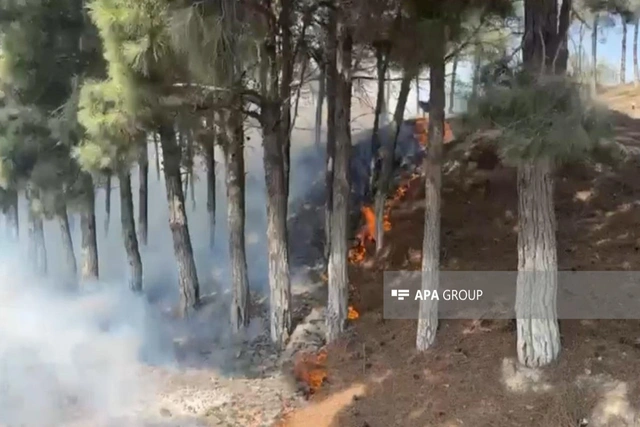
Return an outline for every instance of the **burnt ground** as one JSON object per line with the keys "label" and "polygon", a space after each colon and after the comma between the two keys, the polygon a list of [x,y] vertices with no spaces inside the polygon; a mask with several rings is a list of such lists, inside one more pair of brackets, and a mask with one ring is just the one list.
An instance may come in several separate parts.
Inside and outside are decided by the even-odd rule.
{"label": "burnt ground", "polygon": [[[419,269],[424,211],[422,182],[416,179],[403,201],[391,213],[392,228],[385,239],[387,247],[383,255],[350,269],[351,284],[356,290],[353,303],[362,316],[353,322],[347,338],[328,349],[327,381],[307,406],[290,414],[282,425],[289,427],[467,426],[480,427],[521,426],[560,427],[581,426],[637,426],[640,407],[640,320],[561,321],[562,353],[558,363],[541,370],[522,369],[515,364],[515,331],[510,321],[485,321],[480,325],[471,321],[442,321],[435,346],[425,354],[414,353],[416,321],[382,319],[382,274],[384,270]],[[640,162],[630,162],[614,169],[600,165],[568,165],[558,170],[556,182],[556,202],[558,254],[560,270],[640,270]],[[517,265],[516,242],[517,211],[515,170],[502,168],[491,173],[489,192],[478,186],[470,185],[454,175],[446,176],[443,183],[442,240],[442,269],[447,270],[515,270]],[[618,140],[630,145],[637,144],[640,126],[630,106],[639,92],[625,86],[603,96],[613,108]]]}

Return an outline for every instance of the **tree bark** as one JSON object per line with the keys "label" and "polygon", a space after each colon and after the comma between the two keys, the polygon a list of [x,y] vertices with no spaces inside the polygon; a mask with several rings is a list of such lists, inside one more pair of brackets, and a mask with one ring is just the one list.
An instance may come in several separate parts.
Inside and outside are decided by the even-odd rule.
{"label": "tree bark", "polygon": [[324,101],[326,96],[326,92],[327,72],[326,74],[327,64],[319,64],[320,71],[319,84],[318,97],[316,105],[315,118],[315,144],[317,149],[320,150],[321,144],[323,113]]}
{"label": "tree bark", "polygon": [[626,61],[627,39],[627,24],[622,17],[622,27],[623,33],[622,31],[621,50],[622,50],[621,55],[620,81],[623,85],[626,80]]}
{"label": "tree bark", "polygon": [[401,128],[404,118],[404,112],[415,71],[405,69],[401,83],[400,91],[394,114],[394,135],[391,146],[382,147],[381,152],[381,157],[382,169],[376,186],[374,208],[376,220],[376,252],[382,249],[384,241],[384,233],[383,224],[385,205],[387,199],[390,183],[392,179],[395,163],[395,153]]}
{"label": "tree bark", "polygon": [[518,169],[518,198],[519,214],[518,241],[518,271],[516,305],[517,323],[517,350],[520,363],[530,367],[538,367],[546,365],[556,359],[560,351],[560,337],[556,314],[557,273],[556,228],[553,195],[552,165],[547,159],[523,163]]}
{"label": "tree bark", "polygon": [[82,243],[81,247],[82,257],[82,269],[81,274],[83,282],[89,282],[98,280],[99,276],[99,262],[97,240],[96,220],[95,209],[95,194],[93,182],[91,176],[87,174],[84,178],[86,181],[84,198],[84,205],[81,214],[81,227]]}
{"label": "tree bark", "polygon": [[185,200],[182,187],[180,170],[181,152],[176,142],[175,133],[172,125],[164,125],[159,128],[163,157],[164,174],[167,198],[169,209],[169,225],[171,230],[175,255],[178,266],[179,287],[181,294],[180,312],[183,317],[188,315],[196,308],[200,298],[200,291],[197,273],[184,202]]}
{"label": "tree bark", "polygon": [[29,258],[36,273],[45,276],[48,272],[48,264],[43,223],[40,212],[35,212],[35,205],[38,199],[38,194],[36,190],[30,189],[27,192],[29,204],[29,211],[28,215],[29,223]]}
{"label": "tree bark", "polygon": [[142,142],[140,147],[139,170],[139,210],[138,214],[139,234],[139,239],[143,246],[146,246],[148,242],[148,176],[149,168],[148,147],[148,143],[145,136],[144,141]]}
{"label": "tree bark", "polygon": [[65,255],[68,278],[75,281],[77,277],[77,264],[73,246],[73,242],[69,222],[68,212],[66,206],[64,205],[56,215],[59,223],[61,234],[62,247]]}
{"label": "tree bark", "polygon": [[121,220],[122,235],[129,266],[129,288],[135,292],[141,292],[143,284],[143,270],[138,241],[135,228],[136,228],[134,214],[133,200],[130,173],[127,171],[121,171],[118,175],[120,192]]}
{"label": "tree bark", "polygon": [[209,246],[212,251],[214,249],[215,237],[216,215],[216,178],[215,143],[216,141],[215,128],[212,121],[210,127],[210,139],[205,139],[203,146],[206,163],[207,181],[207,209],[209,220]]}
{"label": "tree bark", "polygon": [[327,137],[326,151],[325,180],[325,258],[328,264],[331,241],[331,216],[333,208],[333,182],[334,166],[336,146],[336,115],[338,86],[337,63],[337,25],[336,18],[334,13],[330,13],[328,29],[327,52]]}
{"label": "tree bark", "polygon": [[[428,129],[429,143],[424,168],[426,172],[425,187],[425,209],[424,232],[422,250],[422,274],[421,289],[433,292],[439,288],[440,250],[442,157],[444,134],[445,102],[446,98],[445,87],[445,75],[446,69],[445,60],[447,39],[444,27],[440,27],[440,40],[433,45],[438,48],[430,67],[430,104]],[[417,326],[416,346],[418,351],[425,351],[433,345],[438,325],[438,309],[437,300],[426,299],[420,301],[418,327]]]}
{"label": "tree bark", "polygon": [[598,32],[599,28],[598,26],[599,22],[599,13],[594,13],[592,29],[592,71],[591,86],[592,94],[597,94],[598,81],[597,58]]}
{"label": "tree bark", "polygon": [[634,82],[636,86],[640,83],[640,69],[638,65],[638,39],[640,27],[640,19],[636,17],[634,28],[634,38],[633,51],[634,73]]}
{"label": "tree bark", "polygon": [[154,132],[153,135],[154,146],[155,152],[155,164],[157,176],[157,181],[161,180],[160,179],[160,154],[158,138],[158,134]]}
{"label": "tree bark", "polygon": [[15,190],[7,190],[6,194],[8,206],[6,214],[7,230],[7,234],[8,240],[12,242],[17,243],[19,239],[19,220],[18,197],[18,192]]}
{"label": "tree bark", "polygon": [[110,222],[111,210],[111,200],[112,182],[112,178],[110,172],[106,178],[106,183],[104,188],[105,192],[105,215],[104,226],[105,232],[108,236]]}
{"label": "tree bark", "polygon": [[290,163],[291,141],[291,128],[292,124],[291,113],[291,87],[293,80],[295,57],[292,39],[292,31],[293,7],[292,0],[280,0],[281,7],[280,22],[281,44],[282,78],[280,84],[280,99],[281,111],[279,129],[281,133],[280,139],[282,143],[286,200],[285,207],[285,220],[288,216],[288,202],[290,187]]}
{"label": "tree bark", "polygon": [[[555,216],[553,196],[552,160],[542,156],[534,159],[525,159],[518,166],[518,198],[519,208],[518,247],[518,272],[516,298],[517,337],[517,349],[519,362],[532,368],[548,364],[559,355],[560,341],[555,302],[557,290],[557,257]],[[549,52],[544,46],[560,46],[563,40],[565,45],[570,22],[571,0],[563,0],[559,19],[557,19],[557,3],[553,0],[525,0],[525,27],[533,36],[525,40],[523,47],[524,64],[531,73],[549,72],[548,67],[554,59],[554,51]],[[566,73],[566,60],[555,71],[556,75]],[[554,27],[557,20],[560,28]]]}
{"label": "tree bark", "polygon": [[455,104],[455,92],[457,72],[458,64],[458,56],[456,55],[453,59],[452,69],[451,82],[449,98],[449,104],[448,109],[449,113],[453,113]]}
{"label": "tree bark", "polygon": [[374,197],[376,184],[378,180],[381,166],[380,149],[381,145],[380,136],[380,123],[386,101],[385,90],[385,78],[388,67],[388,51],[380,47],[376,47],[377,83],[377,92],[374,121],[372,133],[371,148],[370,179],[368,189],[371,198]]}
{"label": "tree bark", "polygon": [[266,102],[262,109],[262,116],[264,155],[264,166],[267,197],[267,238],[269,262],[270,306],[270,329],[272,341],[279,347],[283,347],[287,341],[291,332],[292,323],[291,312],[291,290],[289,266],[288,239],[286,209],[287,203],[283,143],[279,138],[282,134],[278,128],[279,107],[277,103]]}
{"label": "tree bark", "polygon": [[250,313],[249,284],[245,245],[245,176],[244,153],[244,136],[241,112],[241,104],[237,110],[230,113],[227,125],[228,131],[228,137],[224,144],[225,154],[227,197],[227,216],[229,235],[229,248],[231,267],[232,288],[231,321],[233,329],[237,332],[249,325]]}
{"label": "tree bark", "polygon": [[470,98],[471,100],[475,100],[477,98],[480,81],[481,63],[482,65],[481,56],[481,48],[477,44],[474,48],[473,66],[472,85],[472,90]]}
{"label": "tree bark", "polygon": [[347,264],[348,248],[347,241],[350,187],[349,176],[349,163],[351,147],[351,120],[352,58],[353,41],[351,31],[343,21],[338,23],[338,35],[339,45],[337,51],[338,55],[336,117],[335,116],[336,132],[335,166],[332,186],[333,200],[331,220],[331,243],[328,270],[328,301],[326,317],[327,327],[327,342],[330,343],[339,338],[345,327],[348,309],[348,275]]}

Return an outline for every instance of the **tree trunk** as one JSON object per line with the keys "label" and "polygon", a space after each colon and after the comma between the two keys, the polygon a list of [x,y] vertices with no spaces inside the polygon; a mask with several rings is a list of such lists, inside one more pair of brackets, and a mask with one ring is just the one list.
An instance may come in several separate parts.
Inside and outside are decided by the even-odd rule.
{"label": "tree trunk", "polygon": [[200,297],[200,291],[197,273],[184,203],[185,199],[182,187],[180,170],[181,152],[176,142],[175,133],[172,125],[163,125],[159,130],[163,156],[163,165],[166,191],[169,208],[169,224],[172,234],[174,250],[178,266],[179,284],[181,299],[180,313],[183,317],[189,315],[191,311],[196,308]]}
{"label": "tree trunk", "polygon": [[[433,44],[438,48],[430,68],[430,104],[428,129],[429,143],[424,168],[426,172],[425,187],[425,212],[424,231],[422,251],[422,276],[421,289],[433,292],[439,288],[440,251],[442,155],[444,135],[445,101],[445,78],[446,33],[444,28],[440,28],[441,43]],[[416,345],[418,351],[424,351],[430,348],[434,342],[438,323],[438,309],[437,300],[426,299],[420,301],[419,317],[417,330]]]}
{"label": "tree trunk", "polygon": [[623,29],[621,44],[621,60],[620,77],[620,81],[623,85],[626,80],[626,61],[627,39],[627,24],[622,17],[622,31]]}
{"label": "tree trunk", "polygon": [[160,179],[160,154],[158,138],[158,134],[154,132],[153,135],[154,146],[155,156],[155,164],[157,176],[157,181],[161,180]]}
{"label": "tree trunk", "polygon": [[350,30],[345,23],[341,22],[338,29],[338,35],[339,45],[337,51],[338,57],[336,116],[335,120],[336,132],[335,166],[332,185],[333,201],[331,220],[331,243],[328,270],[328,301],[326,317],[327,327],[327,343],[337,340],[345,328],[348,308],[348,271],[347,266],[348,246],[347,241],[350,187],[349,176],[349,163],[351,147],[351,122],[352,54],[353,42]]}
{"label": "tree trunk", "polygon": [[636,17],[634,28],[634,38],[633,51],[634,73],[634,82],[636,86],[640,83],[640,69],[638,65],[638,38],[640,27],[640,19]]}
{"label": "tree trunk", "polygon": [[15,190],[7,190],[6,194],[8,206],[8,208],[6,213],[7,233],[8,240],[12,242],[17,243],[19,239],[19,220],[18,197],[18,192]]}
{"label": "tree trunk", "polygon": [[592,70],[591,87],[592,93],[594,96],[597,92],[598,82],[597,59],[598,33],[599,15],[596,11],[593,18],[592,43]]}
{"label": "tree trunk", "polygon": [[279,129],[281,133],[280,140],[281,138],[283,152],[285,195],[286,199],[285,206],[285,221],[288,216],[288,202],[290,187],[290,162],[291,140],[291,128],[292,124],[291,111],[291,87],[293,80],[295,57],[292,40],[293,0],[280,0],[281,8],[280,20],[281,44],[282,76],[280,84],[280,98],[281,108]]}
{"label": "tree trunk", "polygon": [[265,179],[267,195],[267,238],[269,262],[270,306],[270,329],[272,341],[279,347],[283,347],[288,339],[291,332],[292,323],[291,312],[291,295],[286,210],[287,203],[283,143],[279,138],[282,134],[278,128],[278,121],[279,107],[277,103],[266,103],[262,109],[262,115]]}
{"label": "tree trunk", "polygon": [[213,123],[211,123],[210,133],[211,139],[209,140],[205,140],[203,146],[206,163],[207,181],[207,210],[209,218],[209,247],[213,251],[215,240],[216,210],[216,175],[215,148],[215,129]]}
{"label": "tree trunk", "polygon": [[105,190],[105,215],[104,226],[105,232],[108,236],[110,222],[111,210],[111,200],[112,182],[112,178],[110,173],[106,178],[106,182],[104,190]]}
{"label": "tree trunk", "polygon": [[383,246],[384,231],[383,226],[385,203],[387,199],[390,183],[392,179],[395,163],[395,153],[401,128],[404,118],[404,112],[415,71],[409,70],[405,70],[402,78],[399,96],[394,115],[394,135],[391,146],[382,147],[381,152],[381,157],[382,169],[376,187],[374,208],[376,220],[376,232],[375,236],[376,242],[376,251],[380,251]]}
{"label": "tree trunk", "polygon": [[323,110],[324,102],[326,95],[326,87],[327,77],[326,68],[327,68],[326,64],[319,64],[320,71],[318,97],[316,105],[315,120],[315,144],[317,149],[320,150],[321,144],[322,127],[323,115]]}
{"label": "tree trunk", "polygon": [[419,115],[420,109],[420,73],[417,73],[415,78],[416,88],[416,116]]}
{"label": "tree trunk", "polygon": [[46,275],[48,271],[48,262],[45,242],[43,222],[39,212],[35,212],[35,203],[38,199],[37,191],[33,190],[27,190],[29,205],[29,258],[33,267],[35,272],[40,275]]}
{"label": "tree trunk", "polygon": [[385,78],[388,67],[388,52],[383,51],[382,47],[376,48],[376,59],[378,84],[373,128],[372,133],[371,148],[370,179],[368,189],[369,195],[373,198],[375,191],[376,184],[378,180],[381,166],[381,157],[380,148],[381,144],[380,137],[380,125],[381,117],[386,100],[385,93]]}
{"label": "tree trunk", "polygon": [[453,59],[452,69],[451,82],[449,98],[449,104],[448,109],[449,113],[453,113],[455,104],[455,92],[456,82],[458,63],[458,56],[456,55]]}
{"label": "tree trunk", "polygon": [[479,45],[474,46],[473,70],[472,85],[472,90],[470,98],[471,100],[475,100],[477,98],[480,81],[481,63],[482,65],[481,56],[481,49]]}
{"label": "tree trunk", "polygon": [[61,234],[62,247],[65,255],[68,278],[75,281],[77,277],[77,264],[73,246],[73,243],[69,221],[68,213],[65,205],[57,214],[58,221],[60,226]]}
{"label": "tree trunk", "polygon": [[325,182],[325,259],[328,264],[331,241],[331,215],[333,208],[333,182],[334,166],[336,146],[336,115],[338,86],[337,65],[337,26],[335,14],[331,13],[329,18],[327,48],[327,140],[326,149]]}
{"label": "tree trunk", "polygon": [[90,175],[86,174],[84,178],[86,180],[84,197],[85,199],[83,208],[81,214],[81,224],[82,244],[81,248],[82,256],[82,269],[81,273],[83,282],[89,282],[98,280],[99,276],[99,262],[97,242],[96,217],[95,212],[95,195],[93,181]]}
{"label": "tree trunk", "polygon": [[138,218],[139,228],[139,238],[143,246],[146,246],[148,242],[148,174],[149,170],[148,143],[145,136],[144,142],[140,145],[139,172],[139,214]]}
{"label": "tree trunk", "polygon": [[229,235],[229,252],[230,256],[233,297],[231,308],[231,321],[233,329],[237,332],[249,325],[250,306],[249,291],[249,284],[245,246],[245,176],[244,153],[244,136],[240,105],[237,111],[232,111],[229,115],[229,120],[227,124],[228,132],[228,137],[224,144],[225,154],[227,197],[227,216]]}
{"label": "tree trunk", "polygon": [[136,234],[132,191],[131,184],[131,179],[129,171],[123,171],[118,174],[120,192],[121,220],[122,234],[129,267],[129,288],[135,292],[141,292],[143,284],[143,270],[138,241]]}
{"label": "tree trunk", "polygon": [[556,359],[560,351],[560,338],[556,312],[557,275],[556,228],[553,195],[552,165],[547,159],[523,163],[518,169],[518,191],[519,213],[518,242],[518,271],[516,305],[517,329],[517,350],[520,363],[530,367],[544,366]]}
{"label": "tree trunk", "polygon": [[[518,272],[516,298],[517,338],[517,350],[520,363],[532,367],[544,366],[554,360],[560,352],[560,339],[555,305],[557,289],[557,251],[555,234],[556,230],[553,194],[552,160],[544,157],[523,160],[518,166],[518,204],[519,208],[518,247]],[[523,46],[523,54],[524,64],[531,73],[538,73],[553,61],[553,52],[548,51],[545,46],[557,46],[566,41],[568,29],[570,24],[571,0],[563,0],[559,20],[557,17],[557,4],[552,0],[539,1],[525,0],[525,25],[534,36],[526,40]],[[566,60],[554,72],[561,74],[566,72]],[[560,22],[558,28],[550,23]],[[545,34],[546,38],[542,40],[540,36]]]}

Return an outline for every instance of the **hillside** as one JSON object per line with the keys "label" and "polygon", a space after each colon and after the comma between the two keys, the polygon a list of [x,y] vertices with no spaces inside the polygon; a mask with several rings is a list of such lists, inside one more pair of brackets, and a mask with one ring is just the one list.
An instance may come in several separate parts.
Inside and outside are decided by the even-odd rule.
{"label": "hillside", "polygon": [[[377,259],[368,258],[360,265],[351,265],[350,276],[354,290],[353,303],[360,317],[352,322],[352,330],[344,341],[326,350],[326,380],[304,409],[292,413],[283,424],[288,427],[467,426],[479,427],[522,426],[538,427],[615,426],[637,425],[640,363],[639,321],[561,321],[563,352],[560,360],[555,366],[541,371],[518,368],[515,364],[515,332],[511,321],[442,321],[435,347],[423,356],[414,353],[416,321],[382,319],[382,274],[383,270],[420,269],[423,220],[423,182],[420,178],[412,180],[390,213],[391,230],[387,233],[385,254]],[[558,257],[561,270],[640,270],[640,233],[637,226],[640,221],[640,169],[634,161],[614,170],[607,168],[598,172],[592,166],[568,165],[558,171],[556,185],[556,209],[558,221]],[[516,184],[514,169],[502,168],[490,173],[489,191],[469,185],[454,176],[445,176],[443,183],[442,241],[442,266],[444,270],[515,270],[517,261],[515,228],[517,224]],[[640,92],[631,87],[611,88],[601,96],[604,101],[611,104],[619,141],[635,145],[640,128],[632,106]]]}

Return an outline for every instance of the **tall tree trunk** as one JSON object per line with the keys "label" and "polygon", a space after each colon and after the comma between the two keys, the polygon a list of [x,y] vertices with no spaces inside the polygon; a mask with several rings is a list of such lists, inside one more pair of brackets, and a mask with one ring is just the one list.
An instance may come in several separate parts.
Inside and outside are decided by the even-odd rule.
{"label": "tall tree trunk", "polygon": [[93,181],[90,175],[85,174],[83,179],[86,183],[84,185],[85,190],[83,198],[84,204],[81,214],[81,227],[82,243],[81,247],[82,257],[82,268],[81,274],[83,282],[89,282],[98,280],[99,276],[99,262],[97,240],[96,220],[95,209],[95,194]]}
{"label": "tall tree trunk", "polygon": [[229,248],[231,267],[232,289],[233,300],[231,307],[231,320],[232,326],[236,332],[248,326],[250,313],[249,284],[245,246],[245,176],[244,153],[244,136],[240,105],[237,111],[232,111],[229,115],[227,140],[224,144],[227,194],[227,216],[229,235]]}
{"label": "tall tree trunk", "polygon": [[453,59],[452,69],[451,82],[449,98],[449,104],[448,109],[449,113],[453,113],[455,105],[455,94],[456,82],[458,63],[458,56],[456,55]]}
{"label": "tall tree trunk", "polygon": [[482,61],[481,53],[481,49],[479,45],[474,46],[473,64],[472,85],[472,91],[470,99],[473,100],[477,99],[479,84],[480,86],[480,77]]}
{"label": "tall tree trunk", "polygon": [[142,142],[140,147],[139,170],[139,210],[138,214],[139,234],[140,241],[144,247],[148,242],[148,176],[149,168],[148,147],[148,143],[145,135],[144,141]]}
{"label": "tall tree trunk", "polygon": [[620,81],[623,85],[626,81],[626,62],[627,40],[627,24],[622,17],[622,28],[623,30],[621,44],[621,60],[620,77]]}
{"label": "tall tree trunk", "polygon": [[381,144],[380,135],[380,123],[384,105],[386,104],[385,89],[385,78],[388,67],[388,51],[380,46],[376,48],[377,84],[377,92],[374,121],[372,133],[371,148],[370,177],[368,189],[369,195],[373,198],[375,191],[375,187],[378,179],[381,166],[381,157],[380,148]]}
{"label": "tall tree trunk", "polygon": [[599,24],[599,13],[594,13],[592,29],[592,67],[591,86],[592,94],[597,94],[598,81],[597,52]]}
{"label": "tall tree trunk", "polygon": [[286,201],[285,206],[285,220],[288,216],[288,202],[290,187],[290,163],[291,141],[291,128],[292,124],[291,109],[291,88],[293,81],[295,57],[292,38],[293,0],[280,0],[281,7],[280,22],[281,41],[282,77],[280,84],[280,94],[281,112],[279,129],[281,133],[280,138],[282,142],[284,168],[285,190]]}
{"label": "tall tree trunk", "polygon": [[[537,367],[545,365],[556,359],[560,351],[560,340],[556,309],[557,277],[557,258],[555,214],[553,196],[553,160],[541,157],[533,160],[523,160],[518,166],[518,196],[519,208],[518,247],[518,272],[516,298],[517,337],[517,349],[519,362],[530,367]],[[533,73],[537,73],[553,62],[554,52],[550,52],[544,47],[566,45],[567,34],[570,23],[571,0],[563,0],[559,20],[557,16],[557,4],[552,0],[539,1],[525,0],[525,26],[534,36],[525,40],[523,48],[524,65]],[[567,64],[565,59],[555,71],[558,75],[566,72]],[[552,27],[551,23],[559,22],[559,28]],[[546,35],[545,39],[540,39],[540,34]]]}
{"label": "tall tree trunk", "polygon": [[335,14],[331,13],[329,18],[327,48],[327,137],[326,152],[325,175],[325,243],[324,250],[325,259],[328,264],[331,242],[331,215],[333,208],[333,184],[334,166],[336,146],[336,115],[338,87],[337,62],[337,24]]}
{"label": "tall tree trunk", "polygon": [[638,65],[638,38],[640,27],[640,19],[636,17],[634,27],[634,38],[633,51],[634,73],[634,82],[636,86],[640,83],[640,69]]}
{"label": "tall tree trunk", "polygon": [[319,64],[320,71],[318,96],[316,105],[315,118],[315,126],[314,130],[315,134],[315,147],[320,151],[321,143],[323,112],[324,102],[326,95],[327,71],[326,73],[327,66],[324,62],[323,64]]}
{"label": "tall tree trunk", "polygon": [[[428,129],[429,143],[424,168],[426,172],[425,187],[425,210],[424,231],[422,251],[422,275],[421,290],[433,291],[439,289],[440,255],[442,155],[444,136],[445,98],[445,78],[446,67],[445,63],[446,47],[446,30],[440,26],[440,43],[435,43],[437,50],[434,54],[434,59],[430,67],[430,104]],[[418,351],[425,351],[434,343],[438,322],[438,311],[437,300],[426,299],[420,301],[419,317],[417,330],[416,345]]]}
{"label": "tall tree trunk", "polygon": [[104,188],[105,192],[105,215],[104,226],[105,232],[108,236],[110,222],[111,210],[111,203],[112,181],[112,177],[110,173],[106,176],[106,183]]}
{"label": "tall tree trunk", "polygon": [[169,225],[171,230],[175,255],[178,266],[179,284],[181,299],[180,312],[183,317],[189,315],[191,311],[196,308],[200,298],[200,290],[184,202],[185,200],[181,180],[181,173],[180,169],[181,153],[176,141],[175,132],[172,125],[163,125],[159,130],[163,156],[163,166],[167,198],[169,209]]}
{"label": "tall tree trunk", "polygon": [[28,217],[29,221],[29,259],[33,266],[35,272],[40,275],[46,275],[48,272],[48,262],[45,241],[43,221],[40,212],[35,212],[36,206],[35,206],[39,196],[37,191],[30,188],[27,192],[27,196],[29,203]]}
{"label": "tall tree trunk", "polygon": [[277,103],[269,103],[262,108],[262,115],[265,179],[267,195],[267,235],[269,262],[269,274],[271,322],[270,326],[271,338],[276,345],[282,347],[288,339],[291,332],[292,323],[291,312],[291,290],[289,266],[288,239],[286,209],[287,203],[284,152],[282,148],[283,141],[279,140],[281,133],[278,127],[278,121],[279,107]]}
{"label": "tall tree trunk", "polygon": [[333,180],[333,207],[331,217],[331,243],[328,270],[328,301],[326,317],[327,327],[327,343],[335,341],[344,330],[347,317],[348,305],[348,276],[347,263],[348,247],[347,243],[349,204],[350,187],[349,176],[349,165],[351,146],[351,119],[352,57],[353,41],[351,31],[344,22],[339,22],[338,27],[338,35],[339,45],[337,51],[339,57],[337,61],[338,69],[337,75],[338,79],[336,109],[335,113],[336,135],[335,166]]}
{"label": "tall tree trunk", "polygon": [[211,122],[210,129],[210,139],[207,138],[204,142],[203,146],[206,163],[207,181],[207,210],[209,218],[209,247],[213,251],[215,240],[216,210],[216,176],[215,145],[216,140],[215,129],[213,122]]}
{"label": "tall tree trunk", "polygon": [[374,208],[376,219],[376,251],[379,251],[383,246],[384,233],[383,224],[384,212],[390,184],[392,179],[395,163],[395,155],[401,127],[404,119],[404,112],[411,86],[412,81],[416,71],[412,70],[405,70],[402,78],[399,96],[394,115],[394,135],[391,146],[382,147],[381,151],[382,153],[382,169],[376,187]]}
{"label": "tall tree trunk", "polygon": [[62,246],[65,256],[68,278],[75,281],[77,277],[77,264],[73,246],[73,242],[69,222],[68,214],[66,206],[63,206],[56,215],[60,226]]}
{"label": "tall tree trunk", "polygon": [[155,158],[155,164],[157,176],[157,181],[161,180],[160,179],[160,151],[159,147],[158,134],[154,132],[153,135]]}
{"label": "tall tree trunk", "polygon": [[549,161],[540,160],[535,162],[528,162],[518,167],[518,200],[519,206],[518,251],[518,271],[516,304],[517,322],[517,350],[520,363],[530,367],[544,366],[556,359],[560,351],[560,341],[558,324],[556,318],[557,267],[555,214],[554,209],[552,167]]}
{"label": "tall tree trunk", "polygon": [[420,109],[420,73],[417,73],[415,78],[416,88],[416,116],[419,115]]}
{"label": "tall tree trunk", "polygon": [[9,241],[14,242],[18,242],[19,238],[19,220],[18,197],[18,192],[15,190],[7,190],[6,194],[7,200],[8,205],[6,214],[7,232],[7,236]]}
{"label": "tall tree trunk", "polygon": [[129,266],[129,281],[130,289],[136,292],[141,292],[143,284],[143,270],[136,230],[131,181],[130,172],[125,170],[120,172],[118,175],[120,192],[121,220],[122,235]]}

